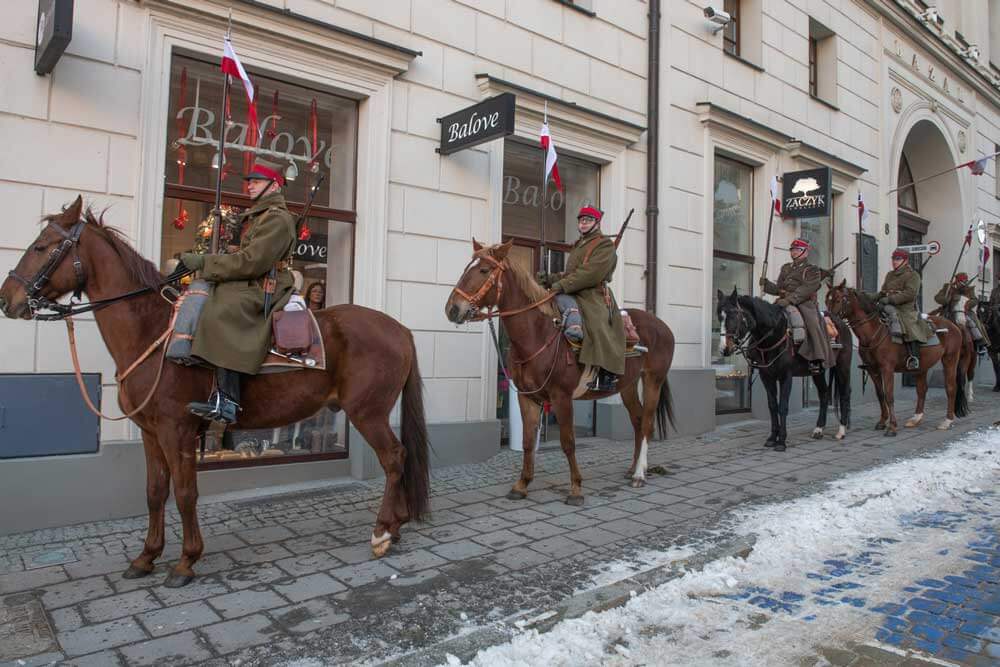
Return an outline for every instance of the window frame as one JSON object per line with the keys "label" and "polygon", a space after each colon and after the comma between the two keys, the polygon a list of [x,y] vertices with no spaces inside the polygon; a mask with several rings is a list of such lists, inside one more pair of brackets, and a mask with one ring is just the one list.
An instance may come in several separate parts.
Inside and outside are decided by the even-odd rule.
{"label": "window frame", "polygon": [[808,57],[809,67],[809,94],[813,97],[818,97],[818,60],[817,56],[818,48],[818,39],[810,34],[809,41],[809,53]]}
{"label": "window frame", "polygon": [[730,15],[731,21],[722,28],[723,40],[723,51],[728,54],[741,59],[741,40],[740,19],[741,13],[740,0],[724,0],[724,6],[723,10]]}

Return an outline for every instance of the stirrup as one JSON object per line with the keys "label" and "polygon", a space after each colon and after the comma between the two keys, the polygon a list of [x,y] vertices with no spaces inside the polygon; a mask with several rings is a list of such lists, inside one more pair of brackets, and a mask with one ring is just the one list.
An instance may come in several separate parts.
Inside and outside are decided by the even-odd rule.
{"label": "stirrup", "polygon": [[919,357],[911,355],[909,355],[906,360],[905,365],[906,370],[911,371],[919,370],[920,364]]}
{"label": "stirrup", "polygon": [[238,403],[216,391],[206,402],[192,402],[188,404],[188,408],[191,413],[205,420],[216,421],[226,424],[234,424],[237,420],[237,415],[242,409]]}
{"label": "stirrup", "polygon": [[614,391],[617,385],[618,380],[618,376],[600,369],[597,373],[594,378],[587,386],[588,390],[599,393]]}

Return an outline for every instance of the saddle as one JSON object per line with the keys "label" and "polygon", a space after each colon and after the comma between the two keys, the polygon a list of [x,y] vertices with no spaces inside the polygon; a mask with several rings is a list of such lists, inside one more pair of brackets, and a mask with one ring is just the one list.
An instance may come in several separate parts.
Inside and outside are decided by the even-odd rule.
{"label": "saddle", "polygon": [[[305,369],[326,370],[325,348],[318,324],[310,310],[279,310],[272,314],[272,343],[271,348],[263,363],[259,373],[271,373]],[[167,345],[166,358],[181,365],[192,365],[209,366],[205,361],[192,353],[192,346],[204,306],[211,293],[211,286],[207,281],[196,280],[178,297],[179,305],[174,331]]]}

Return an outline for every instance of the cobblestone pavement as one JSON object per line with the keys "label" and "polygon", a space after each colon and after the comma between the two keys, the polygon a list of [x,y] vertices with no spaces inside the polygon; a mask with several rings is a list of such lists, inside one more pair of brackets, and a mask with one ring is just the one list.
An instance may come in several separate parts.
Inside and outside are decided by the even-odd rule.
{"label": "cobblestone pavement", "polygon": [[[447,638],[487,627],[503,635],[514,615],[556,607],[591,582],[597,565],[648,549],[664,549],[695,541],[709,533],[721,514],[734,505],[800,496],[845,473],[938,448],[967,431],[991,424],[1000,412],[1000,396],[980,392],[972,414],[945,433],[933,429],[943,397],[934,392],[926,425],[889,439],[871,430],[875,420],[872,406],[858,408],[846,442],[809,438],[815,416],[808,412],[790,419],[789,451],[780,454],[761,447],[767,430],[761,421],[731,425],[698,437],[679,438],[651,446],[650,465],[657,471],[643,489],[630,489],[622,476],[631,456],[632,443],[587,439],[577,445],[587,498],[584,507],[566,506],[567,466],[559,446],[544,447],[536,459],[537,476],[527,501],[509,501],[504,497],[519,470],[520,454],[505,451],[485,463],[436,470],[433,475],[433,517],[425,523],[405,527],[402,541],[383,560],[371,561],[368,541],[383,484],[378,480],[268,498],[203,504],[199,510],[206,546],[196,582],[180,590],[162,587],[169,563],[178,557],[180,524],[175,513],[168,514],[167,547],[161,565],[148,579],[123,580],[121,574],[141,548],[146,526],[146,516],[17,534],[0,538],[0,665],[64,664],[80,665],[209,664],[273,664],[300,656],[319,656],[331,663],[380,660],[428,647]],[[924,582],[913,597],[932,601],[957,590]],[[996,559],[996,535],[984,535],[979,555]],[[441,657],[431,651],[403,657],[408,662],[433,662]],[[904,395],[896,400],[901,416],[913,408]],[[1000,583],[984,575],[983,586]],[[887,620],[887,632],[900,630]]]}

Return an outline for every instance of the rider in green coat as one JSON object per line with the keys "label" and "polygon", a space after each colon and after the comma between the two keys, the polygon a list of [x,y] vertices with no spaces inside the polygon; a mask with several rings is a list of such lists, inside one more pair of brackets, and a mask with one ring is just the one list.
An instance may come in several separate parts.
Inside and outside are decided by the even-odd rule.
{"label": "rider in green coat", "polygon": [[580,363],[599,367],[601,370],[589,388],[597,392],[614,391],[618,376],[624,374],[625,333],[620,311],[608,285],[617,264],[616,248],[613,240],[603,235],[599,225],[603,212],[591,206],[584,206],[578,214],[578,228],[580,236],[567,259],[565,271],[552,284],[552,291],[574,296],[581,313],[585,332],[579,357]]}
{"label": "rider in green coat", "polygon": [[893,270],[887,273],[880,291],[874,296],[881,307],[895,320],[890,329],[893,335],[899,335],[907,346],[909,354],[906,363],[906,370],[915,370],[919,368],[919,347],[928,341],[932,333],[929,326],[922,320],[916,301],[921,285],[921,276],[909,265],[909,254],[906,250],[896,249],[892,254],[892,262]]}
{"label": "rider in green coat", "polygon": [[[205,360],[217,368],[217,389],[207,402],[192,402],[188,407],[195,414],[205,419],[234,423],[239,412],[241,374],[257,374],[270,348],[271,330],[271,312],[284,306],[292,292],[293,280],[288,264],[296,241],[294,216],[287,210],[281,190],[285,183],[281,166],[258,158],[254,167],[246,177],[253,204],[240,218],[242,232],[239,245],[228,254],[212,255],[185,252],[180,259],[184,266],[200,271],[203,278],[215,285],[201,315],[192,348],[193,355]],[[276,271],[270,301],[270,312],[265,314],[265,293],[268,275],[273,267]]]}

